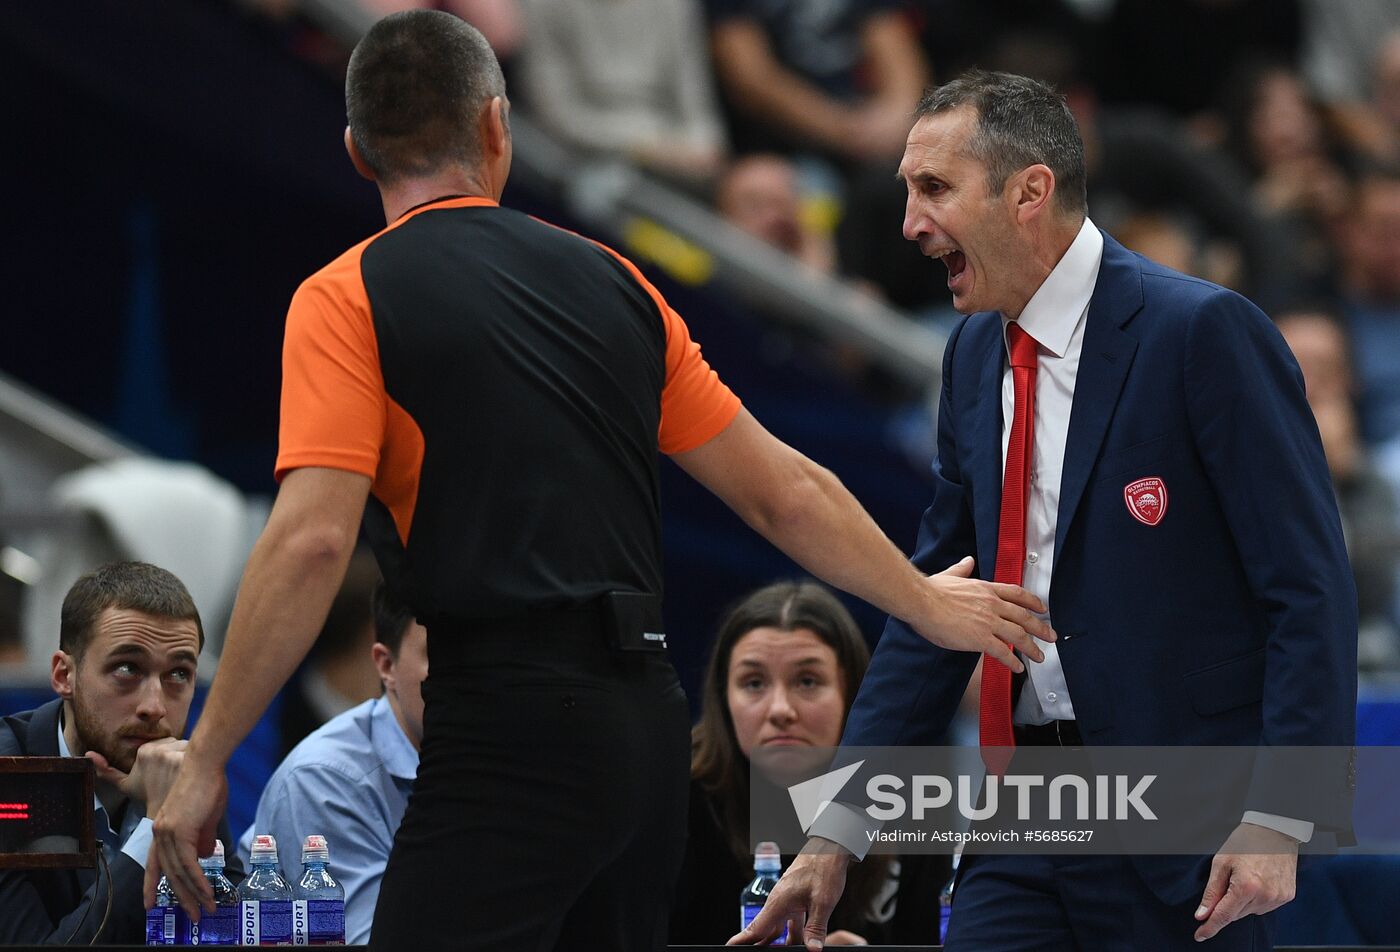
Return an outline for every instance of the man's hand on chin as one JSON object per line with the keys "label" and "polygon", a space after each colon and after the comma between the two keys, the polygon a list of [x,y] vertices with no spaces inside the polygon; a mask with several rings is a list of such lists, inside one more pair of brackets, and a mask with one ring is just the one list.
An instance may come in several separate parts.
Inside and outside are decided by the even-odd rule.
{"label": "man's hand on chin", "polygon": [[93,761],[98,778],[116,787],[125,795],[144,804],[147,817],[154,819],[178,773],[188,741],[167,737],[146,742],[137,751],[134,764],[129,774],[111,765],[100,752],[89,750],[85,756]]}
{"label": "man's hand on chin", "polygon": [[1285,834],[1250,823],[1241,823],[1226,841],[1214,858],[1206,887],[1195,918],[1203,923],[1195,932],[1196,941],[1209,940],[1230,923],[1246,916],[1267,913],[1292,900],[1295,895],[1298,841]]}

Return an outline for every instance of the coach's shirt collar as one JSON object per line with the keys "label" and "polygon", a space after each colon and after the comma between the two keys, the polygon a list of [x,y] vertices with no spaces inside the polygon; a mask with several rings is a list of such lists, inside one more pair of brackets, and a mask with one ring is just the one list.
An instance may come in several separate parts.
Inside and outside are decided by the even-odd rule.
{"label": "coach's shirt collar", "polygon": [[[1086,312],[1092,296],[1099,272],[1104,244],[1103,233],[1086,217],[1078,234],[1062,258],[1028,302],[1018,321],[1019,326],[1036,341],[1040,347],[1057,357],[1065,357],[1074,330]],[[1009,321],[1003,315],[1003,327]]]}

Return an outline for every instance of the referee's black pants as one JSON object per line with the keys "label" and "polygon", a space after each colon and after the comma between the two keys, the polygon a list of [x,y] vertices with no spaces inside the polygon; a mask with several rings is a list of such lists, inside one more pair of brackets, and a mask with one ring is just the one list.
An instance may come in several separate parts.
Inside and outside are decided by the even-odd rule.
{"label": "referee's black pants", "polygon": [[652,952],[666,945],[669,909],[686,841],[689,761],[689,716],[684,694],[665,653],[617,652],[591,625],[571,632],[566,624],[535,631],[429,630],[429,678],[424,684],[425,734],[417,779],[382,882],[370,942],[372,950],[453,949],[510,952],[601,949]]}

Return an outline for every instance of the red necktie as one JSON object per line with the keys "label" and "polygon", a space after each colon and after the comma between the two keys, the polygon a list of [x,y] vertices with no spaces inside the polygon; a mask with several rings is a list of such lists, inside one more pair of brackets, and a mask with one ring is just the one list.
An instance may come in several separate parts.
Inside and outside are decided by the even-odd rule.
{"label": "red necktie", "polygon": [[[1016,322],[1010,322],[1006,329],[1013,379],[1014,409],[1005,465],[994,581],[1021,585],[1026,554],[1025,527],[1034,426],[1034,402],[1037,360],[1037,344]],[[984,657],[980,699],[980,743],[982,747],[1014,747],[1011,701],[1012,671],[989,655]]]}

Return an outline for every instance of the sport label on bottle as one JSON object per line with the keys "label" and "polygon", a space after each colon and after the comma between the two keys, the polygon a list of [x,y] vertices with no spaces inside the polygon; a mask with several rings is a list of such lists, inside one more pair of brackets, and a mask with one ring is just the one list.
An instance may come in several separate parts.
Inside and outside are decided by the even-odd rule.
{"label": "sport label on bottle", "polygon": [[299,946],[306,945],[308,941],[307,918],[307,903],[303,900],[293,900],[292,905],[291,927],[292,931],[292,944]]}
{"label": "sport label on bottle", "polygon": [[246,900],[240,903],[240,944],[246,946],[256,946],[260,944],[259,902]]}

